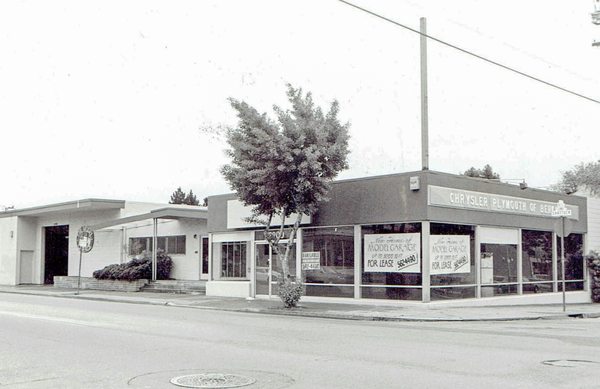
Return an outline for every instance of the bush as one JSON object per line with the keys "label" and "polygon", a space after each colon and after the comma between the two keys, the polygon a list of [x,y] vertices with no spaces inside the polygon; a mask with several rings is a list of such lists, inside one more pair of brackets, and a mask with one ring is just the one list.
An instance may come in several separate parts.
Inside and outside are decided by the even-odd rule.
{"label": "bush", "polygon": [[[130,281],[141,279],[152,279],[152,262],[151,258],[143,258],[141,259],[135,259],[123,264],[112,264],[107,266],[102,269],[93,272],[93,277],[97,279],[123,280]],[[169,279],[170,274],[172,267],[172,260],[169,256],[162,254],[157,254],[157,279]]]}
{"label": "bush", "polygon": [[283,303],[285,308],[291,308],[296,307],[301,297],[304,293],[304,285],[300,282],[293,282],[289,280],[283,281],[278,281],[278,294]]}
{"label": "bush", "polygon": [[588,255],[585,256],[586,263],[589,269],[590,276],[591,292],[592,301],[595,303],[600,303],[600,254],[595,251],[591,251]]}

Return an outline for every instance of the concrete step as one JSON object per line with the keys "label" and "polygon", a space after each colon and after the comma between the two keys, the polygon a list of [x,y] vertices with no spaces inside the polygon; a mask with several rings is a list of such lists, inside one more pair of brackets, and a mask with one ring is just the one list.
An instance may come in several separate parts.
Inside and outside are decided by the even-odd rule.
{"label": "concrete step", "polygon": [[196,281],[174,280],[160,280],[156,281],[152,281],[143,288],[144,291],[152,292],[167,293],[193,293],[204,294],[206,290],[206,281]]}

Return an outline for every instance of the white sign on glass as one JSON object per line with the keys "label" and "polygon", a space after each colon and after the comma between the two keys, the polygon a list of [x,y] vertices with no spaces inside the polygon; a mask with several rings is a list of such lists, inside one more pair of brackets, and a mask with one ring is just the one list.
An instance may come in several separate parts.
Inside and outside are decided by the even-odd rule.
{"label": "white sign on glass", "polygon": [[414,273],[420,273],[420,233],[399,233],[395,234],[372,234],[364,235],[364,272],[370,272]]}
{"label": "white sign on glass", "polygon": [[302,255],[301,260],[302,270],[316,270],[320,269],[320,252],[318,251],[316,252],[303,252]]}
{"label": "white sign on glass", "polygon": [[430,274],[447,274],[470,273],[471,269],[470,246],[470,235],[430,235]]}

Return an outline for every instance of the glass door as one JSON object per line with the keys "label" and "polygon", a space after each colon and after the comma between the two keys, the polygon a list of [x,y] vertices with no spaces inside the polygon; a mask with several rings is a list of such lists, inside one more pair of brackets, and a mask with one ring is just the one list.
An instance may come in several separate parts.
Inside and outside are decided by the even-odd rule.
{"label": "glass door", "polygon": [[[273,295],[278,293],[278,283],[281,279],[283,274],[279,255],[272,251],[268,243],[256,243],[255,248],[256,264],[255,275],[256,295]],[[290,252],[288,260],[290,277],[294,280],[296,272],[295,246]],[[280,255],[283,256],[285,251],[286,242],[282,242],[279,246]]]}
{"label": "glass door", "polygon": [[270,248],[268,243],[256,243],[255,248],[256,263],[255,272],[255,277],[256,295],[271,295],[271,287],[270,289],[271,282],[270,259]]}
{"label": "glass door", "polygon": [[206,235],[200,238],[200,280],[207,280],[208,276],[209,248],[209,239]]}

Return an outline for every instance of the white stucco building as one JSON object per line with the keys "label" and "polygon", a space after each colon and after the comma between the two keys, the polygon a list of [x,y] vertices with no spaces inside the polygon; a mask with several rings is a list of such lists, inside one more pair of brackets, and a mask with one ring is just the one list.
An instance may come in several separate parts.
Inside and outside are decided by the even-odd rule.
{"label": "white stucco building", "polygon": [[82,226],[93,226],[95,231],[95,243],[92,251],[83,255],[81,275],[90,278],[93,272],[109,264],[123,263],[152,249],[155,223],[157,230],[157,247],[165,251],[173,260],[172,278],[182,280],[199,280],[207,278],[208,266],[207,210],[203,207],[182,205],[148,203],[102,199],[86,199],[75,201],[0,212],[0,284],[7,285],[52,283],[54,276],[77,276],[79,269],[79,250],[76,244],[77,233]]}

